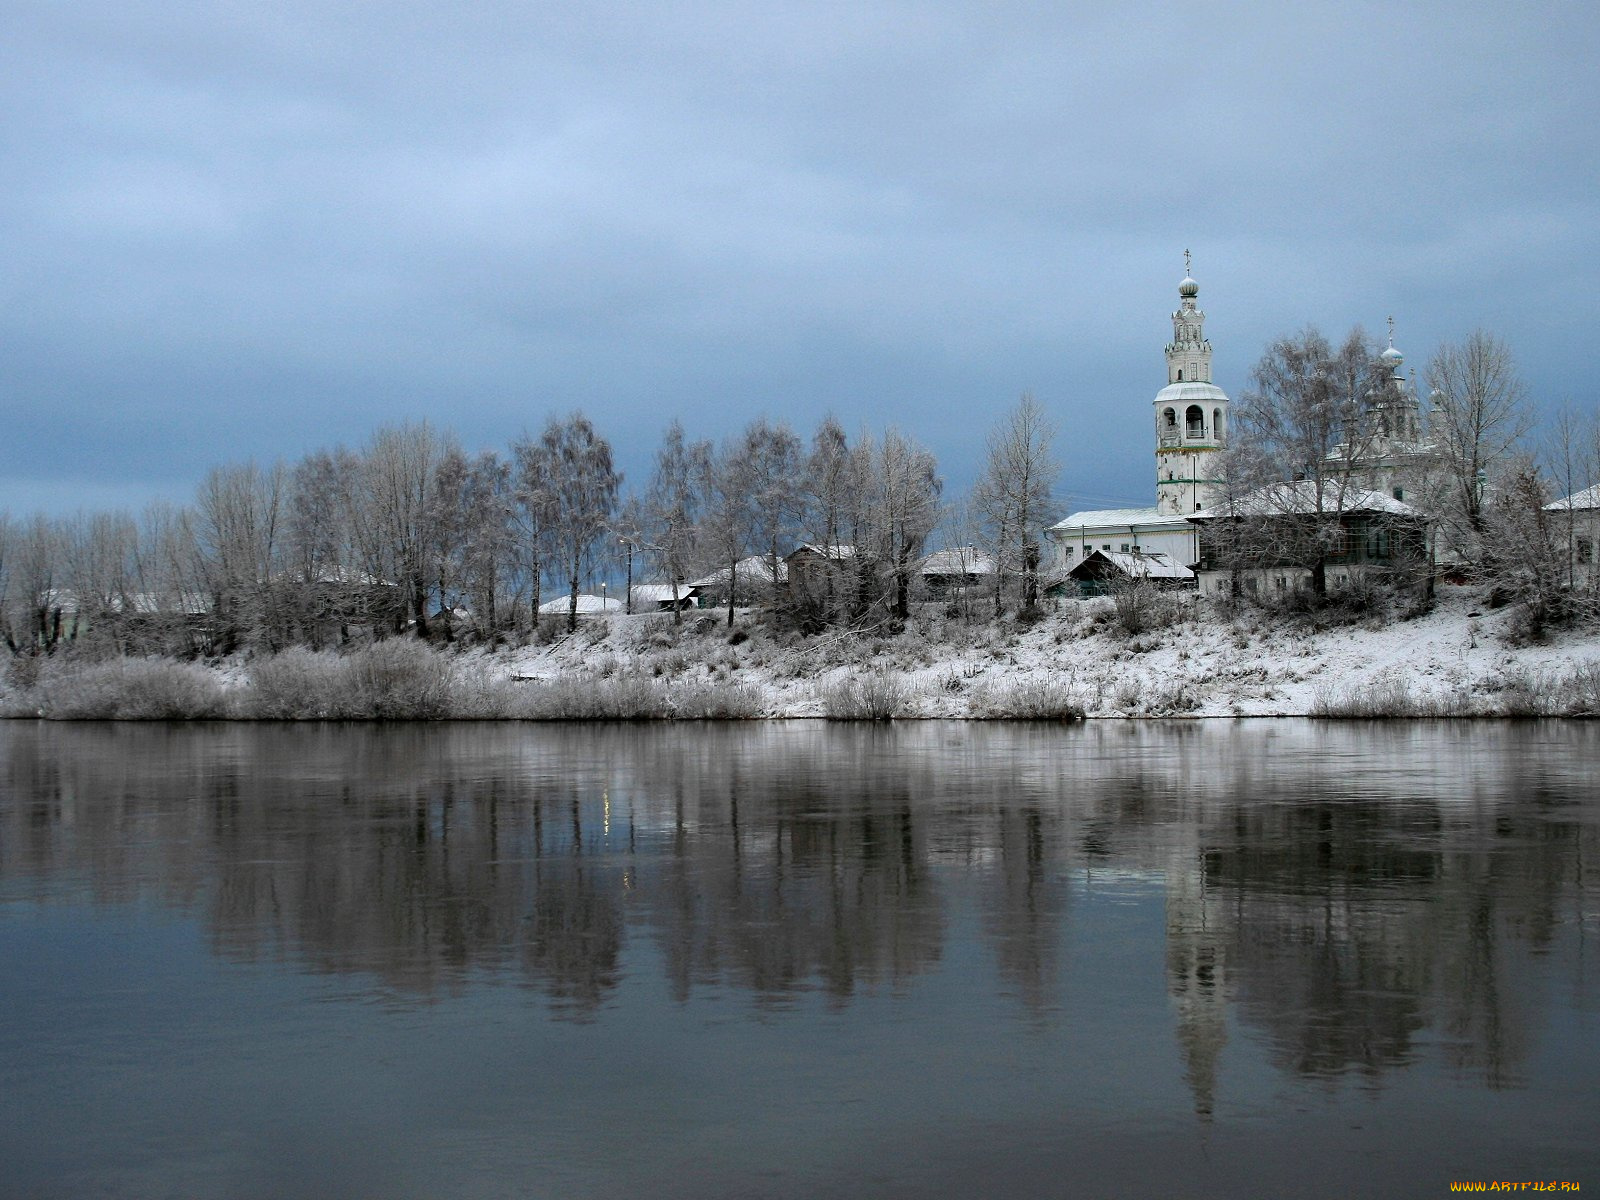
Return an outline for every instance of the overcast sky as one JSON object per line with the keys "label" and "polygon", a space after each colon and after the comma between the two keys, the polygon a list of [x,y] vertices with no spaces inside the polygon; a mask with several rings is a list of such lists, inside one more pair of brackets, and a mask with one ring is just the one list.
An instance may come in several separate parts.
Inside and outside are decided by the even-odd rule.
{"label": "overcast sky", "polygon": [[1062,496],[1071,507],[1154,502],[1151,414],[1186,247],[1192,249],[1219,385],[1236,397],[1269,339],[1313,322],[1332,336],[1394,316],[1409,371],[1442,342],[1483,326],[1507,338],[1539,403],[1593,405],[1589,314],[1600,269],[1600,9],[1590,3],[1255,5],[670,3],[9,0],[0,50],[0,430],[0,509],[64,511],[186,499],[210,465],[363,442],[377,426],[426,417],[454,430],[469,450],[500,448],[553,413],[584,409],[637,483],[668,420],[717,439],[763,413],[806,434],[831,410],[850,428],[895,425],[935,450],[953,493],[972,481],[987,426],[1028,390],[1057,423]]}

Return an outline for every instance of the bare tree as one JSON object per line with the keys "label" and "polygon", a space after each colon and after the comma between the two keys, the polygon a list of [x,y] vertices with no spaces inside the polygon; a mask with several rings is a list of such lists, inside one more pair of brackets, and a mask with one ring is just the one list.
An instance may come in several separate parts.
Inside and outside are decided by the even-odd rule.
{"label": "bare tree", "polygon": [[579,411],[563,419],[551,418],[539,440],[539,490],[547,499],[548,525],[557,565],[569,588],[568,631],[576,630],[579,588],[584,568],[615,510],[621,477],[613,465],[610,445]]}
{"label": "bare tree", "polygon": [[681,623],[681,592],[697,562],[699,525],[703,501],[700,485],[707,476],[712,452],[707,441],[686,442],[681,424],[675,420],[668,426],[657,454],[650,484],[643,504],[642,539],[658,570],[664,574],[672,590],[674,623]]}
{"label": "bare tree", "polygon": [[1525,387],[1518,377],[1509,345],[1490,333],[1478,329],[1459,343],[1440,346],[1424,369],[1431,405],[1429,422],[1441,484],[1437,499],[1441,517],[1454,542],[1454,548],[1470,563],[1482,558],[1486,502],[1498,482],[1497,475],[1510,464],[1531,424]]}
{"label": "bare tree", "polygon": [[997,564],[995,600],[997,616],[1002,606],[1002,580],[1009,574],[1022,578],[1022,606],[1033,607],[1038,599],[1038,571],[1042,558],[1041,531],[1059,515],[1052,491],[1061,469],[1052,452],[1054,431],[1044,412],[1032,395],[1025,392],[1015,407],[989,432],[984,470],[973,496],[973,505],[986,532]]}
{"label": "bare tree", "polygon": [[79,514],[60,523],[60,545],[67,584],[77,601],[78,613],[102,648],[125,653],[127,645],[123,630],[148,599],[138,595],[134,583],[134,561],[138,528],[126,512]]}
{"label": "bare tree", "polygon": [[198,489],[196,503],[196,532],[204,583],[221,638],[220,649],[226,654],[245,642],[277,647],[284,639],[282,614],[275,610],[272,583],[283,564],[285,511],[288,473],[281,463],[265,469],[251,462],[210,470]]}
{"label": "bare tree", "polygon": [[1557,513],[1547,510],[1548,488],[1533,458],[1524,455],[1509,459],[1490,503],[1479,512],[1485,562],[1492,565],[1491,579],[1499,600],[1517,604],[1516,633],[1528,640],[1541,640],[1548,628],[1570,616],[1568,579],[1562,522]]}
{"label": "bare tree", "polygon": [[[1235,488],[1256,500],[1254,518],[1267,521],[1276,557],[1308,568],[1314,593],[1326,594],[1326,560],[1338,551],[1344,536],[1342,514],[1363,495],[1361,484],[1377,434],[1372,422],[1373,398],[1394,387],[1391,373],[1362,329],[1354,329],[1337,351],[1313,326],[1300,334],[1277,339],[1253,368],[1250,385],[1233,411],[1234,442],[1251,447],[1252,454],[1233,457],[1230,474]],[[1280,500],[1283,512],[1261,512],[1261,503],[1271,504]],[[1272,487],[1288,480],[1294,487]]]}
{"label": "bare tree", "polygon": [[802,507],[801,478],[801,441],[785,423],[774,424],[760,417],[745,428],[740,441],[737,459],[737,471],[748,493],[751,541],[766,553],[771,577],[776,582],[779,577],[783,544],[792,538],[797,528]]}
{"label": "bare tree", "polygon": [[939,498],[943,487],[934,455],[892,428],[886,432],[877,456],[874,477],[873,527],[876,534],[875,557],[886,566],[890,584],[890,612],[902,622],[908,615],[912,580],[927,539],[940,519]]}
{"label": "bare tree", "polygon": [[706,455],[697,461],[701,517],[698,533],[710,559],[726,567],[728,572],[727,625],[733,626],[740,582],[739,565],[751,545],[755,525],[743,439],[728,439],[715,453]]}
{"label": "bare tree", "polygon": [[874,442],[865,436],[853,447],[839,422],[830,415],[821,422],[814,436],[801,478],[802,529],[825,556],[841,565],[842,572],[824,571],[820,596],[800,596],[791,580],[791,603],[810,604],[817,608],[816,617],[820,623],[858,618],[866,608],[873,569],[867,531],[873,475]]}
{"label": "bare tree", "polygon": [[12,525],[7,540],[9,549],[6,555],[6,608],[3,614],[5,641],[14,656],[51,654],[74,636],[77,613],[75,600],[67,594],[60,569],[61,541],[58,524],[39,513]]}
{"label": "bare tree", "polygon": [[434,497],[440,463],[455,447],[454,439],[424,422],[385,428],[374,434],[361,456],[353,513],[357,514],[366,545],[369,573],[397,584],[420,637],[428,634],[428,607],[433,592],[428,551],[436,542],[433,529],[441,511]]}

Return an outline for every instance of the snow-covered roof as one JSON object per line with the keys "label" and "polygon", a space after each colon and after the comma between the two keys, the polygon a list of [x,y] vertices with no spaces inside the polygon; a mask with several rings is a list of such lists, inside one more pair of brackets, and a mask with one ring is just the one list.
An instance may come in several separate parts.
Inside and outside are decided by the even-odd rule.
{"label": "snow-covered roof", "polygon": [[1170,384],[1160,390],[1156,397],[1156,403],[1227,403],[1228,397],[1219,387],[1207,382],[1186,381]]}
{"label": "snow-covered roof", "polygon": [[[624,607],[622,602],[614,598],[580,593],[577,598],[577,613],[590,615],[608,612],[620,611]],[[538,610],[540,614],[555,615],[569,613],[571,609],[571,594],[565,594],[557,598],[540,605]]]}
{"label": "snow-covered roof", "polygon": [[[635,604],[666,603],[670,604],[673,600],[673,586],[669,583],[647,583],[633,585],[632,597]],[[680,603],[687,599],[691,584],[679,584],[677,591],[677,596]]]}
{"label": "snow-covered roof", "polygon": [[1157,507],[1152,507],[1085,510],[1071,514],[1051,528],[1055,531],[1065,532],[1081,529],[1128,528],[1139,526],[1163,525],[1172,528],[1183,528],[1186,520],[1181,516],[1161,513]]}
{"label": "snow-covered roof", "polygon": [[[770,585],[773,581],[772,565],[764,555],[752,555],[736,562],[737,581],[744,584],[755,583]],[[704,588],[725,586],[729,579],[730,568],[724,567],[687,585],[692,588]],[[780,559],[777,565],[777,578],[780,583],[787,580],[787,564]]]}
{"label": "snow-covered roof", "polygon": [[934,552],[925,559],[920,569],[921,574],[928,576],[965,574],[974,575],[993,575],[996,570],[995,558],[972,546],[961,546]]}
{"label": "snow-covered roof", "polygon": [[1553,502],[1545,506],[1546,511],[1594,510],[1600,507],[1600,485],[1595,485]]}
{"label": "snow-covered roof", "polygon": [[115,611],[126,611],[143,615],[179,614],[184,615],[204,615],[211,611],[210,599],[201,593],[187,592],[170,595],[144,592],[131,594],[124,598],[113,598],[111,607]]}
{"label": "snow-covered roof", "polygon": [[1196,577],[1190,567],[1168,561],[1166,555],[1139,554],[1098,550],[1088,555],[1069,572],[1069,576],[1076,577],[1097,559],[1109,562],[1129,577],[1138,578],[1182,580],[1191,580]]}
{"label": "snow-covered roof", "polygon": [[1319,508],[1315,480],[1275,483],[1246,494],[1235,501],[1231,514],[1226,507],[1213,506],[1190,515],[1187,520],[1208,520],[1227,515],[1256,516],[1332,514],[1340,513],[1382,513],[1388,515],[1421,518],[1423,514],[1416,508],[1383,492],[1344,486],[1337,481],[1324,483],[1321,504]]}
{"label": "snow-covered roof", "polygon": [[811,543],[804,543],[797,547],[793,554],[803,550],[809,551],[821,557],[834,560],[846,560],[854,557],[856,553],[854,545],[842,544],[828,546]]}

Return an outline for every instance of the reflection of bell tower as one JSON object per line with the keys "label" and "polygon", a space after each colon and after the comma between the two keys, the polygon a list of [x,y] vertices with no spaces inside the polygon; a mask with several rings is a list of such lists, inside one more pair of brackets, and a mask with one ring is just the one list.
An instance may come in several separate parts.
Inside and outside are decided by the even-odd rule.
{"label": "reflection of bell tower", "polygon": [[1167,985],[1177,1016],[1176,1036],[1197,1115],[1208,1121],[1212,1115],[1218,1061],[1227,1039],[1225,981],[1226,957],[1221,913],[1208,896],[1203,862],[1197,846],[1188,846],[1175,850],[1166,871]]}
{"label": "reflection of bell tower", "polygon": [[1188,273],[1191,258],[1186,250],[1186,276],[1179,285],[1180,308],[1172,314],[1173,339],[1165,351],[1169,382],[1155,398],[1157,477],[1157,508],[1162,515],[1185,515],[1201,509],[1216,478],[1215,453],[1225,446],[1228,397],[1211,382],[1211,345],[1204,335],[1205,314],[1197,306],[1198,284]]}

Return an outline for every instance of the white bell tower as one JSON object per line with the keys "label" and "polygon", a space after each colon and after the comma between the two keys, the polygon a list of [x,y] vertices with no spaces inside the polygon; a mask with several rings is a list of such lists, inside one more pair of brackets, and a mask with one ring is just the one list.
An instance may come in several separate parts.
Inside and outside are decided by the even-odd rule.
{"label": "white bell tower", "polygon": [[1205,313],[1197,306],[1198,284],[1190,275],[1191,257],[1185,250],[1186,275],[1179,285],[1180,308],[1172,314],[1173,339],[1165,348],[1169,382],[1155,397],[1157,482],[1157,509],[1162,515],[1183,516],[1199,510],[1206,503],[1211,486],[1219,481],[1215,457],[1226,445],[1228,397],[1211,382],[1211,345],[1204,335]]}

